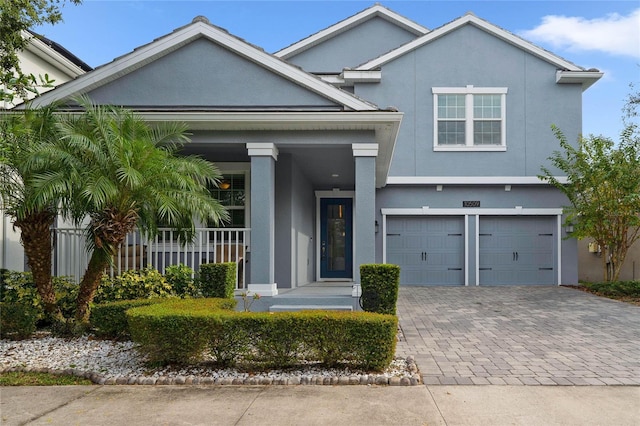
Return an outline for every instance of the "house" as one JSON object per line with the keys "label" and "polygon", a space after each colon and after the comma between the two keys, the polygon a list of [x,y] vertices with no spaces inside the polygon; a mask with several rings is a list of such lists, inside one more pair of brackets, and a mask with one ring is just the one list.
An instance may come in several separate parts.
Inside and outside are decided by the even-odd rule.
{"label": "house", "polygon": [[[24,31],[21,36],[29,39],[29,43],[24,50],[17,52],[22,72],[27,75],[32,74],[37,77],[47,74],[50,80],[53,80],[53,87],[38,87],[39,92],[43,93],[52,89],[56,86],[62,84],[88,72],[92,68],[59,44],[37,33]],[[14,228],[9,218],[3,215],[0,225],[0,268],[21,271],[25,271],[26,265],[24,251],[20,242],[20,235]],[[13,103],[0,102],[0,110],[9,109],[21,101],[15,99]]]}
{"label": "house", "polygon": [[230,226],[246,233],[241,242],[248,289],[269,297],[312,282],[330,287],[335,281],[353,284],[353,295],[358,295],[359,265],[366,263],[394,263],[401,266],[401,285],[553,285],[578,283],[578,246],[563,227],[562,206],[568,202],[559,191],[536,177],[557,144],[549,126],[556,123],[572,141],[581,131],[581,93],[603,76],[601,72],[584,69],[469,13],[432,31],[377,4],[271,55],[215,26],[202,17],[35,99],[35,106],[86,93],[97,103],[122,105],[136,110],[151,122],[178,120],[188,124],[193,137],[185,151],[214,161],[225,174],[224,196],[234,217]]}

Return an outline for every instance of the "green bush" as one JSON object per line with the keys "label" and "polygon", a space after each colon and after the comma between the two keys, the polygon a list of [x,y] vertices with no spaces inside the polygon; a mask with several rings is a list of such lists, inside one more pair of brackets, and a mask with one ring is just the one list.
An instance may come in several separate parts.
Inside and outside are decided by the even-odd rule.
{"label": "green bush", "polygon": [[175,295],[179,297],[198,297],[200,294],[194,282],[193,276],[194,272],[193,269],[186,265],[182,264],[168,266],[165,270],[165,279],[172,289]]}
{"label": "green bush", "polygon": [[200,265],[198,276],[198,287],[203,296],[209,298],[233,298],[234,296],[236,274],[237,272],[237,264],[234,262],[228,262],[226,263],[212,263]]}
{"label": "green bush", "polygon": [[400,273],[400,268],[398,265],[384,264],[364,264],[360,266],[361,286],[362,291],[361,300],[361,306],[365,311],[386,314],[395,315],[399,289]]}
{"label": "green bush", "polygon": [[28,302],[0,302],[0,338],[13,338],[22,339],[31,336],[36,330],[36,323],[40,315],[40,310]]}
{"label": "green bush", "polygon": [[[5,302],[9,304],[20,304],[34,308],[37,316],[37,322],[41,322],[45,317],[40,297],[38,292],[31,272],[23,272],[3,270],[0,273],[0,302]],[[78,291],[78,285],[72,281],[70,277],[52,277],[52,284],[54,288],[57,304],[65,318],[73,318],[75,312],[76,302]]]}
{"label": "green bush", "polygon": [[90,325],[94,334],[99,337],[122,340],[131,338],[126,315],[126,311],[131,308],[141,306],[145,306],[165,300],[157,298],[155,299],[120,300],[122,301],[108,302],[101,304],[93,305],[91,309],[90,320]]}
{"label": "green bush", "polygon": [[140,345],[140,351],[145,354],[151,362],[168,363],[186,363],[197,360],[201,357],[209,342],[211,334],[215,333],[219,325],[217,320],[224,310],[234,310],[237,303],[236,299],[224,299],[205,298],[201,299],[178,299],[170,300],[148,306],[132,308],[126,311],[127,319],[132,340]]}
{"label": "green bush", "polygon": [[640,281],[616,281],[614,282],[583,283],[583,285],[591,291],[595,292],[603,296],[614,297],[640,297]]}
{"label": "green bush", "polygon": [[[228,366],[241,361],[246,368],[288,367],[311,362],[319,362],[331,367],[344,363],[352,367],[378,371],[387,368],[394,356],[398,321],[395,316],[364,312],[341,312],[317,311],[266,313],[243,313],[234,311],[235,300],[229,299],[189,299],[191,300],[168,301],[149,306],[133,308],[126,312],[132,337],[151,361],[161,363],[187,363],[200,361],[206,355],[213,357],[220,364]],[[234,302],[226,311],[221,309],[223,301]]]}
{"label": "green bush", "polygon": [[141,270],[130,270],[112,278],[104,275],[94,298],[96,304],[121,300],[129,300],[168,297],[173,295],[171,286],[167,282],[160,272],[152,268],[145,268]]}

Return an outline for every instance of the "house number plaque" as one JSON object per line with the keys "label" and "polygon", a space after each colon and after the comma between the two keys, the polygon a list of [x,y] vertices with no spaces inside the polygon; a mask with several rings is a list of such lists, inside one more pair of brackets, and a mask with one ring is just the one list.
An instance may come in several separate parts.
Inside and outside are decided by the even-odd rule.
{"label": "house number plaque", "polygon": [[476,208],[480,207],[480,201],[463,201],[462,206],[462,207],[469,208]]}

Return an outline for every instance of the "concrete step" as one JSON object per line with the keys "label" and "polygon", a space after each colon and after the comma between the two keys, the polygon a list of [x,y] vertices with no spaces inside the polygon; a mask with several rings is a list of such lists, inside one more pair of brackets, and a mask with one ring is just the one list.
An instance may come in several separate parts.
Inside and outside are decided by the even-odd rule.
{"label": "concrete step", "polygon": [[277,312],[311,310],[320,310],[343,311],[353,311],[353,307],[350,305],[273,305],[269,307],[269,312]]}

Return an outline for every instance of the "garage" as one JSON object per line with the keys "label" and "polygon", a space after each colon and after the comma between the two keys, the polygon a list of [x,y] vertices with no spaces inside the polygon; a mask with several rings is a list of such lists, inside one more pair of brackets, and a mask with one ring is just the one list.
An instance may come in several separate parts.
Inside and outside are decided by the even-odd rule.
{"label": "garage", "polygon": [[401,267],[400,280],[401,285],[449,285],[456,286],[465,284],[464,257],[465,250],[464,221],[464,216],[425,216],[420,217],[388,217],[387,222],[386,237],[387,263],[396,264]]}
{"label": "garage", "polygon": [[482,216],[479,220],[479,285],[552,285],[557,283],[556,247],[557,231],[557,220],[555,216]]}

